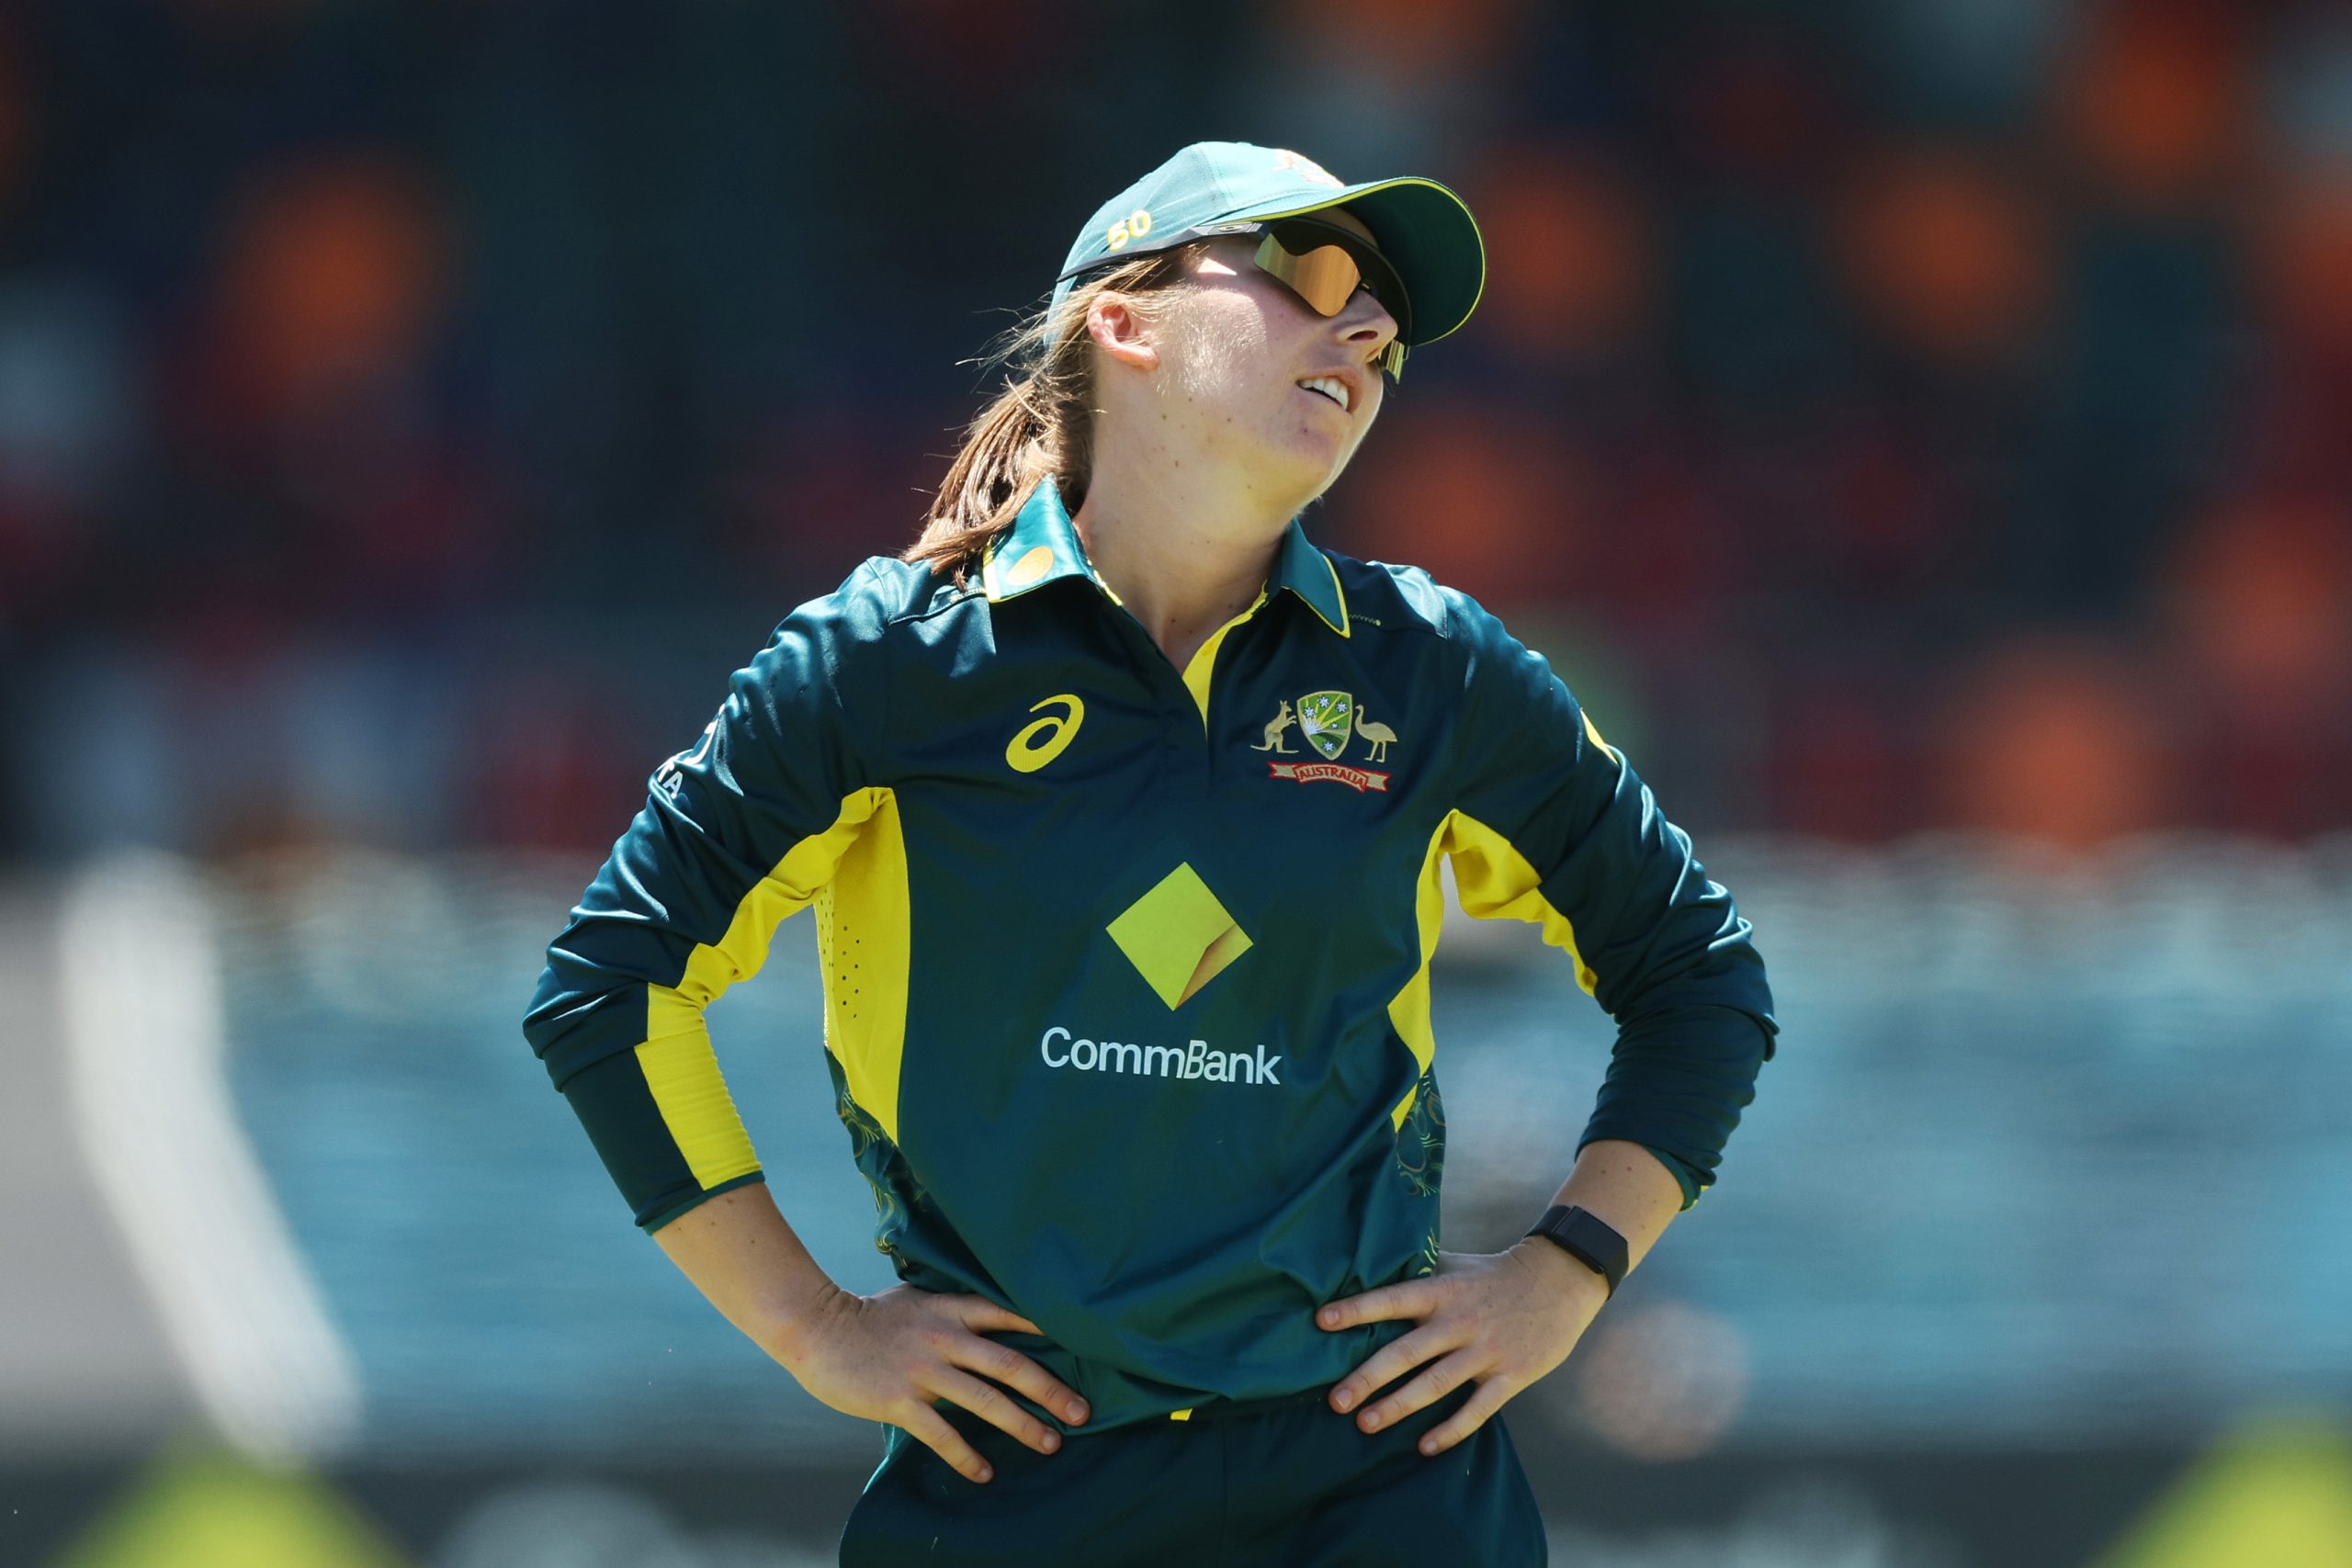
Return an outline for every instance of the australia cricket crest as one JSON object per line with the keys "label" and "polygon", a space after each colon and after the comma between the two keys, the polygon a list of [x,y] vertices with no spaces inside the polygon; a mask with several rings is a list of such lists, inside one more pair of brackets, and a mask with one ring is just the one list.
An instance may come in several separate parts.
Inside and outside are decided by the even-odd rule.
{"label": "australia cricket crest", "polygon": [[1386,790],[1390,774],[1349,765],[1340,761],[1359,733],[1374,747],[1369,761],[1384,760],[1386,746],[1396,739],[1388,727],[1363,722],[1354,696],[1346,691],[1326,690],[1303,694],[1293,703],[1283,703],[1274,720],[1265,727],[1266,741],[1254,750],[1283,751],[1283,731],[1293,724],[1323,761],[1288,762],[1270,761],[1270,777],[1298,782],[1327,780],[1341,783],[1360,793]]}
{"label": "australia cricket crest", "polygon": [[1301,695],[1295,705],[1303,738],[1327,761],[1337,761],[1344,752],[1353,731],[1354,702],[1350,693],[1328,690]]}

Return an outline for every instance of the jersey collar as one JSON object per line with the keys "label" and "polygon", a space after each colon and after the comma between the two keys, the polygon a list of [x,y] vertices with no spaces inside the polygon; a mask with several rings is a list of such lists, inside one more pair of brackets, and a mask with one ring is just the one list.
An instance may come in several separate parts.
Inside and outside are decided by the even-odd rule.
{"label": "jersey collar", "polygon": [[[1042,478],[1004,536],[985,558],[980,576],[989,602],[1001,603],[1062,577],[1081,576],[1117,602],[1091,564],[1051,476]],[[1300,517],[1293,517],[1283,536],[1270,581],[1270,587],[1289,589],[1306,602],[1328,626],[1343,637],[1350,635],[1345,599],[1334,563],[1306,537]]]}

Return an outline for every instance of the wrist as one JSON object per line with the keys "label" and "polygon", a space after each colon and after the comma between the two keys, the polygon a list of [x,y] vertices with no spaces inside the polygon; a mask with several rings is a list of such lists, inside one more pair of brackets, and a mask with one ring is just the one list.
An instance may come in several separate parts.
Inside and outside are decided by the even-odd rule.
{"label": "wrist", "polygon": [[1603,1219],[1579,1205],[1555,1204],[1527,1234],[1530,1239],[1542,1239],[1602,1279],[1605,1291],[1611,1293],[1631,1267],[1630,1248],[1624,1237]]}
{"label": "wrist", "polygon": [[1590,1290],[1605,1299],[1611,1291],[1605,1275],[1548,1239],[1539,1235],[1528,1235],[1509,1249],[1517,1254],[1546,1281],[1546,1288],[1565,1295]]}
{"label": "wrist", "polygon": [[810,1357],[825,1325],[852,1295],[820,1273],[804,1288],[767,1304],[753,1337],[775,1360],[796,1374]]}

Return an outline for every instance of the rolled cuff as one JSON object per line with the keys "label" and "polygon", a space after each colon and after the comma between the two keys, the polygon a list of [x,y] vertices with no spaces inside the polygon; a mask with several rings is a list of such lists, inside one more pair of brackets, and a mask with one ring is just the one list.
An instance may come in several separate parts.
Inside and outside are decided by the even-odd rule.
{"label": "rolled cuff", "polygon": [[758,1168],[734,1170],[705,1188],[663,1116],[637,1052],[623,1052],[571,1074],[561,1089],[640,1227],[651,1232],[717,1193],[763,1178]]}
{"label": "rolled cuff", "polygon": [[1689,1006],[1639,1017],[1623,1027],[1594,1110],[1577,1147],[1604,1137],[1638,1143],[1657,1153],[1684,1185],[1686,1210],[1713,1180],[1726,1141],[1754,1097],[1754,1081],[1771,1043],[1768,1026],[1752,1013],[1727,1007]]}

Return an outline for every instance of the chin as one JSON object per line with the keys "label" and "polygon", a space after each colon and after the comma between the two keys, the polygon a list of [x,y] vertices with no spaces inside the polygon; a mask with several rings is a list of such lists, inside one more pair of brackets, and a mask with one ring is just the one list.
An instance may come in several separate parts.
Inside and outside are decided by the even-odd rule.
{"label": "chin", "polygon": [[1350,463],[1360,443],[1354,438],[1334,445],[1323,443],[1306,461],[1306,467],[1314,473],[1313,485],[1315,493],[1319,494],[1332,484]]}
{"label": "chin", "polygon": [[1328,489],[1346,464],[1349,454],[1344,449],[1334,453],[1326,443],[1319,449],[1302,443],[1286,453],[1289,461],[1269,465],[1268,486],[1302,497],[1301,505]]}

